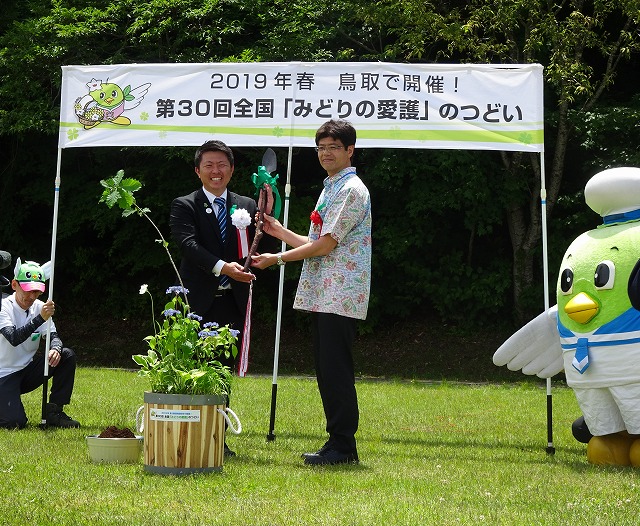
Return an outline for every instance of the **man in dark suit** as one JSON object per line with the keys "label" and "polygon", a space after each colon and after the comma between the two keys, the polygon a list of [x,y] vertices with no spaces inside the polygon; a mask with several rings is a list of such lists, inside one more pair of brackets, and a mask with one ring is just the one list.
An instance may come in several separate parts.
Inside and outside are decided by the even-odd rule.
{"label": "man in dark suit", "polygon": [[[232,209],[245,210],[249,218],[254,218],[258,209],[255,200],[226,190],[234,171],[234,158],[231,149],[222,141],[212,140],[203,144],[195,153],[195,172],[202,183],[202,187],[187,195],[174,199],[171,206],[170,225],[172,236],[180,248],[182,256],[179,272],[184,285],[189,291],[187,296],[191,311],[203,318],[201,323],[216,322],[221,326],[228,325],[239,332],[238,347],[242,341],[250,284],[255,277],[253,273],[243,271],[244,260],[239,251],[239,236],[244,236],[250,247],[256,228],[250,224],[243,233],[234,225],[230,213]],[[231,357],[220,361],[233,370],[235,360]],[[225,443],[225,456],[235,455]]]}
{"label": "man in dark suit", "polygon": [[[229,325],[240,332],[238,344],[242,341],[242,334],[249,292],[249,284],[256,277],[250,272],[243,272],[244,261],[239,252],[238,230],[231,220],[230,212],[232,208],[245,209],[250,218],[254,218],[257,211],[257,204],[253,199],[236,194],[226,189],[234,172],[234,158],[231,149],[222,141],[212,140],[203,144],[195,153],[195,172],[202,183],[202,187],[188,195],[176,198],[171,204],[170,225],[172,236],[180,248],[182,257],[179,271],[185,287],[189,290],[188,299],[192,311],[203,317],[202,323],[215,322],[221,325]],[[256,228],[252,223],[246,230],[246,237],[250,246]],[[233,359],[226,363],[233,368]]]}

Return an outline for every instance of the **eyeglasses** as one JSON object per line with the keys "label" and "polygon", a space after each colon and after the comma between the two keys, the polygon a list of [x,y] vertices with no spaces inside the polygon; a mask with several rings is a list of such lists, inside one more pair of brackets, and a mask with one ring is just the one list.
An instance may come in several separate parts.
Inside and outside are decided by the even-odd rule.
{"label": "eyeglasses", "polygon": [[339,150],[343,150],[346,148],[343,146],[337,145],[333,144],[333,145],[315,147],[315,151],[321,153],[327,152],[334,153]]}

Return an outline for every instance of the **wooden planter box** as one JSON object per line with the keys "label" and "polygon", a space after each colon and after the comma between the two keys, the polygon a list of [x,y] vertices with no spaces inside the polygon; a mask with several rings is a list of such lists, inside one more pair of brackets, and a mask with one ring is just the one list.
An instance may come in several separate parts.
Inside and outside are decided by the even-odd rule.
{"label": "wooden planter box", "polygon": [[193,395],[167,394],[144,392],[144,471],[163,474],[182,475],[205,472],[223,471],[225,420],[218,410],[225,411],[225,397],[215,395]]}

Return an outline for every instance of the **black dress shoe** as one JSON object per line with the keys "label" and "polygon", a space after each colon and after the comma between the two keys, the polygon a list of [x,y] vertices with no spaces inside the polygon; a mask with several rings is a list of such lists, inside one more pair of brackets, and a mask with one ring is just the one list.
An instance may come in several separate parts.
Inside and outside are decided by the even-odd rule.
{"label": "black dress shoe", "polygon": [[309,465],[330,465],[350,463],[359,463],[357,452],[345,453],[330,448],[320,453],[312,454],[308,454],[304,458],[304,464]]}
{"label": "black dress shoe", "polygon": [[235,457],[236,455],[236,453],[228,447],[226,443],[224,443],[224,457]]}
{"label": "black dress shoe", "polygon": [[313,452],[306,452],[301,455],[304,460],[308,457],[312,456],[321,455],[332,446],[327,442],[317,451],[312,453]]}

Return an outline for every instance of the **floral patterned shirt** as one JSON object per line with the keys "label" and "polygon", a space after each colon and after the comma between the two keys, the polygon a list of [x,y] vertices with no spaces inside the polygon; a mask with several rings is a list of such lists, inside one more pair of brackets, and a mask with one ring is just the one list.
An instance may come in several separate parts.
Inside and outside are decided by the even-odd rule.
{"label": "floral patterned shirt", "polygon": [[349,167],[324,180],[324,188],[316,204],[316,211],[322,221],[312,221],[309,232],[309,239],[313,241],[328,233],[338,244],[328,255],[314,257],[304,260],[294,305],[294,309],[316,312],[330,313],[358,319],[366,319],[370,292],[371,252],[372,239],[371,234],[371,204],[368,190],[353,167]]}

